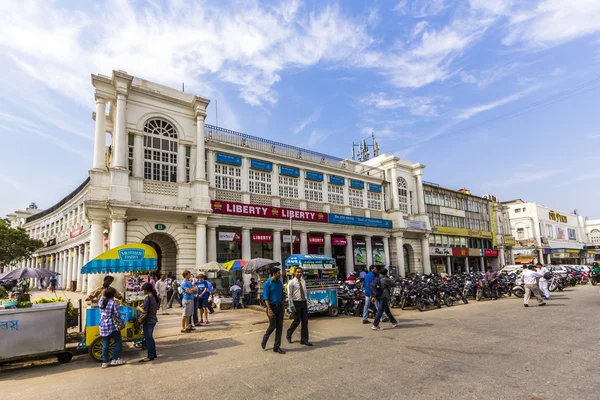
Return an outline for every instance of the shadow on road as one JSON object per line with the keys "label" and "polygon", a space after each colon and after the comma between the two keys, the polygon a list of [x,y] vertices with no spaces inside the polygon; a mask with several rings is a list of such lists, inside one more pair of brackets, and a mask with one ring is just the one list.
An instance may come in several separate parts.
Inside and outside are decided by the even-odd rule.
{"label": "shadow on road", "polygon": [[[340,337],[334,337],[318,341],[313,343],[314,347],[311,347],[300,345],[298,341],[291,345],[286,343],[285,352],[297,352],[310,351],[335,346],[342,345],[349,341],[363,339],[363,336],[344,336]],[[301,346],[299,347],[288,347],[290,346]]]}

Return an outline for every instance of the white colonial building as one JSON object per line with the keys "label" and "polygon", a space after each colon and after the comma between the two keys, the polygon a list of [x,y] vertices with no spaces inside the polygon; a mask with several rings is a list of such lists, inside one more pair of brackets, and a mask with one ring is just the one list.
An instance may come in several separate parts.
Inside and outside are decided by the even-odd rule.
{"label": "white colonial building", "polygon": [[[290,253],[290,241],[294,253],[319,253],[335,257],[339,268],[345,274],[372,264],[395,265],[402,276],[406,271],[430,273],[428,234],[430,227],[424,200],[422,173],[425,166],[389,155],[382,155],[362,163],[335,157],[205,124],[206,110],[210,100],[128,75],[114,70],[112,76],[91,75],[96,102],[95,123],[95,144],[92,167],[85,182],[57,205],[27,218],[23,227],[47,244],[26,264],[61,271],[64,287],[76,280],[78,291],[99,286],[102,276],[80,276],[81,265],[104,251],[127,243],[144,242],[156,247],[161,272],[179,272],[213,260],[223,262],[233,259],[270,258],[283,262]],[[123,285],[122,277],[117,277],[117,285]],[[108,132],[111,146],[106,146]]]}
{"label": "white colonial building", "polygon": [[586,247],[587,251],[588,263],[595,262],[600,262],[600,219],[593,220],[585,219],[585,231],[587,235],[587,243]]}
{"label": "white colonial building", "polygon": [[547,264],[585,264],[587,257],[587,252],[585,248],[587,237],[584,218],[575,214],[556,210],[536,203],[519,200],[503,203],[509,207],[510,224],[516,241],[514,252],[517,262],[526,263],[539,262]]}

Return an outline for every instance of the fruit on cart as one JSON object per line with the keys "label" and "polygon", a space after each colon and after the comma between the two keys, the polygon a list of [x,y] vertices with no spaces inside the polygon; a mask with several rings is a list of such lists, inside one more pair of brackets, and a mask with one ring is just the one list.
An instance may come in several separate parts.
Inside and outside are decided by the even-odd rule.
{"label": "fruit on cart", "polygon": [[72,318],[75,312],[73,304],[68,300],[62,297],[58,297],[56,298],[42,298],[33,302],[36,304],[44,304],[62,302],[67,302],[67,315]]}

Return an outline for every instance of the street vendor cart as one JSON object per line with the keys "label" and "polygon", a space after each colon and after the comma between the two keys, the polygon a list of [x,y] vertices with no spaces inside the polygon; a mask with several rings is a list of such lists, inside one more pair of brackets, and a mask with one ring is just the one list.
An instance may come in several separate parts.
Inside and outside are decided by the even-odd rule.
{"label": "street vendor cart", "polygon": [[[120,307],[120,316],[126,327],[121,332],[122,341],[134,342],[138,348],[143,348],[142,327],[137,321],[138,313],[136,308],[143,299],[143,292],[141,288],[143,284],[149,282],[148,273],[157,269],[157,253],[151,246],[140,243],[135,243],[122,246],[112,249],[100,255],[82,267],[81,274],[106,274],[125,273],[130,275],[125,277],[126,288]],[[86,319],[84,335],[77,349],[83,350],[88,349],[91,358],[98,362],[102,361],[103,340],[100,336],[100,311],[96,302],[86,308]],[[111,358],[115,340],[111,339],[109,350],[109,356]]]}
{"label": "street vendor cart", "polygon": [[338,286],[337,277],[338,272],[334,259],[330,257],[322,255],[315,255],[293,254],[285,260],[286,274],[291,279],[294,275],[297,267],[302,267],[307,289],[308,314],[327,313],[331,316],[338,316],[339,312],[338,307],[337,290]]}

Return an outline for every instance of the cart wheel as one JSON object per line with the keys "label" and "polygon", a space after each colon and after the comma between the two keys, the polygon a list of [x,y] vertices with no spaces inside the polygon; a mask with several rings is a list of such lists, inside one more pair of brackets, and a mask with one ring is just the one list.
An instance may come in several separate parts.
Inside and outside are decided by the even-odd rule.
{"label": "cart wheel", "polygon": [[66,363],[70,362],[73,356],[72,353],[68,352],[65,352],[57,354],[57,359],[59,363]]}
{"label": "cart wheel", "polygon": [[[93,341],[89,348],[89,354],[92,359],[98,362],[102,362],[102,358],[103,340],[101,336]],[[108,356],[110,360],[112,357],[114,346],[114,339],[111,337],[108,352]]]}
{"label": "cart wheel", "polygon": [[338,307],[330,307],[328,311],[329,316],[333,317],[337,317],[339,315],[339,311]]}

